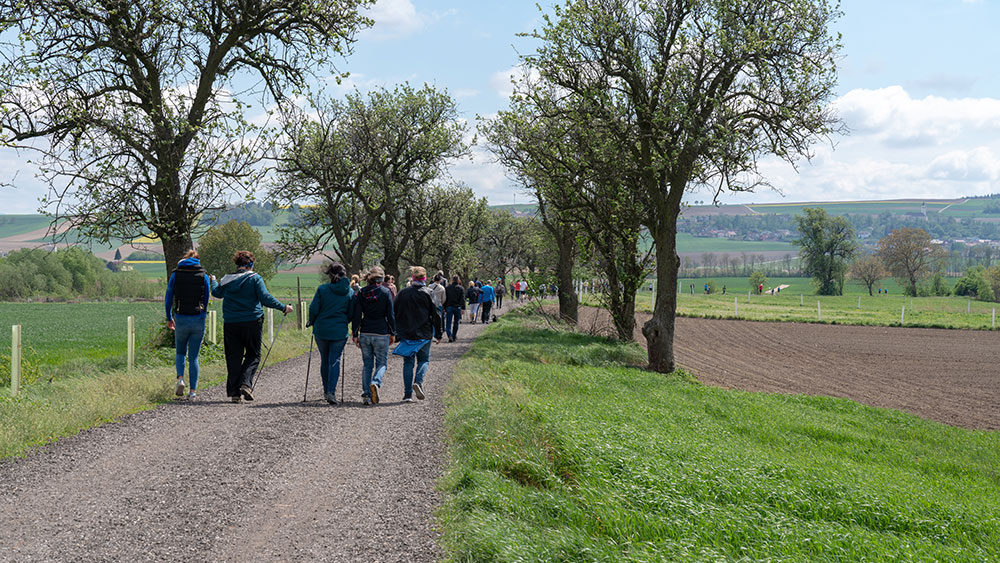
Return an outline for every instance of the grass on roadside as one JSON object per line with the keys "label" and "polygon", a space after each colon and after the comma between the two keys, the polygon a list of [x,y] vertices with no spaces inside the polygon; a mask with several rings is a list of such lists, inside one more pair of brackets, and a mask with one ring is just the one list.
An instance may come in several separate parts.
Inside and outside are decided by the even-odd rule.
{"label": "grass on roadside", "polygon": [[702,386],[682,374],[662,375],[631,367],[644,359],[640,348],[546,327],[528,314],[508,313],[479,338],[453,379],[446,398],[451,463],[442,482],[448,498],[440,514],[448,557],[456,561],[675,561],[680,560],[977,561],[1000,560],[1000,434],[950,428],[896,411],[869,408],[844,399],[747,393]]}
{"label": "grass on roadside", "polygon": [[[173,399],[175,376],[173,365],[174,352],[172,348],[145,351],[144,360],[131,374],[117,366],[108,368],[108,360],[95,362],[81,361],[52,367],[60,375],[48,381],[44,378],[23,387],[18,397],[11,397],[7,386],[0,389],[0,458],[24,454],[32,448],[75,434],[85,429],[118,419],[123,416],[151,408]],[[273,352],[268,359],[268,366],[304,353],[309,341],[309,331],[294,329],[294,319],[289,319],[278,335]],[[199,389],[203,390],[225,381],[226,377],[221,337],[217,345],[205,345],[200,354]]]}

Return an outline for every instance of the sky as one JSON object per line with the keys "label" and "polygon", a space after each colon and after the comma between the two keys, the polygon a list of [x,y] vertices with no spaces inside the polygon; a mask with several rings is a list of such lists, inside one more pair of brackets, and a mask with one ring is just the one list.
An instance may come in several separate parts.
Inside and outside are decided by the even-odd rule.
{"label": "sky", "polygon": [[[947,199],[1000,192],[1000,47],[995,28],[1000,21],[1000,0],[844,0],[834,30],[843,36],[835,110],[851,133],[817,146],[813,160],[800,162],[797,169],[771,158],[761,162],[761,170],[775,188],[748,193],[720,195],[719,203],[808,202],[907,198]],[[519,53],[531,53],[533,41],[516,35],[540,27],[541,13],[534,1],[505,2],[426,0],[379,0],[369,14],[376,25],[360,34],[352,55],[336,66],[351,75],[339,86],[331,83],[327,95],[341,96],[355,88],[363,92],[404,82],[418,87],[425,83],[446,89],[456,100],[463,118],[469,121],[470,139],[478,117],[489,117],[505,107],[511,89],[509,76],[517,67]],[[472,157],[452,164],[450,173],[492,204],[527,203],[528,199],[481,147],[473,147]],[[21,155],[0,150],[0,180],[16,176],[15,188],[0,188],[0,213],[34,213],[45,190]],[[711,200],[711,192],[689,192],[687,201]],[[542,10],[551,13],[552,1],[541,1]]]}

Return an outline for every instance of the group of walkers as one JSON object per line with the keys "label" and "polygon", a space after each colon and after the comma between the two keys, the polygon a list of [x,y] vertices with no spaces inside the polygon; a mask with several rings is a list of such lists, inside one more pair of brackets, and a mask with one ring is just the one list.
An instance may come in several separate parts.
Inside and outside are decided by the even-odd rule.
{"label": "group of walkers", "polygon": [[[457,340],[459,324],[467,305],[470,311],[469,322],[490,323],[494,301],[500,309],[505,291],[503,282],[498,280],[496,289],[487,281],[473,280],[466,291],[459,276],[453,276],[447,287],[445,275],[439,271],[428,284],[426,270],[418,265],[410,268],[408,285],[397,293],[394,279],[376,265],[362,275],[349,276],[344,265],[333,263],[324,268],[328,281],[317,288],[309,308],[307,327],[311,327],[320,358],[320,371],[324,397],[329,404],[337,404],[336,392],[340,377],[343,354],[349,340],[361,350],[363,362],[361,382],[363,404],[378,404],[391,346],[396,343],[392,353],[403,357],[403,402],[426,398],[423,387],[429,365],[431,342],[440,343],[444,334],[452,343]],[[220,282],[201,267],[197,251],[187,252],[169,278],[165,304],[168,327],[174,331],[176,351],[176,394],[181,398],[185,395],[184,368],[186,358],[189,368],[188,400],[197,398],[198,354],[205,334],[205,320],[210,295],[222,299],[224,344],[227,373],[226,393],[232,402],[253,401],[254,380],[261,358],[264,306],[290,314],[294,307],[282,303],[269,293],[262,277],[253,271],[254,254],[241,250],[232,257],[237,272],[225,275]]]}

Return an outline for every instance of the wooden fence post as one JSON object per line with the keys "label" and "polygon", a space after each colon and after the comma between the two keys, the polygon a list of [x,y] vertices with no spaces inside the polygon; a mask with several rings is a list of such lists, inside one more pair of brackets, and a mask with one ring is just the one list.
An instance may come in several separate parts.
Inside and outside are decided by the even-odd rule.
{"label": "wooden fence post", "polygon": [[211,310],[213,311],[209,311],[209,339],[212,344],[215,345],[217,344],[217,311]]}
{"label": "wooden fence post", "polygon": [[127,371],[132,372],[134,368],[135,352],[135,325],[134,327],[135,319],[134,315],[130,315],[127,319]]}
{"label": "wooden fence post", "polygon": [[11,356],[11,395],[16,397],[19,393],[21,374],[21,357],[22,353],[21,336],[21,325],[12,325]]}

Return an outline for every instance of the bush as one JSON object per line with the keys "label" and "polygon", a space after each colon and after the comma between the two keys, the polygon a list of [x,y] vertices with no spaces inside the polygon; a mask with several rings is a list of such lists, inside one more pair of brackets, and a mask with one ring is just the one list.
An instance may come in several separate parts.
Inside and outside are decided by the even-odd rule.
{"label": "bush", "polygon": [[23,249],[11,252],[8,256],[0,260],[0,300],[19,300],[43,297],[62,299],[79,298],[148,298],[158,294],[156,283],[135,272],[115,272],[107,269],[105,262],[88,251],[75,246],[52,252],[39,249]]}
{"label": "bush", "polygon": [[986,275],[986,270],[983,266],[979,265],[967,269],[962,277],[956,282],[953,292],[956,296],[961,296],[974,297],[980,300],[993,300],[996,295]]}
{"label": "bush", "polygon": [[198,245],[198,251],[202,265],[209,273],[219,277],[235,271],[235,266],[232,260],[234,254],[241,250],[247,250],[253,253],[255,257],[254,271],[258,273],[265,281],[270,280],[276,272],[274,256],[261,245],[261,234],[250,225],[244,222],[229,221],[228,223],[210,228],[200,239]]}
{"label": "bush", "polygon": [[164,255],[156,252],[139,251],[131,252],[126,259],[128,261],[164,261]]}

